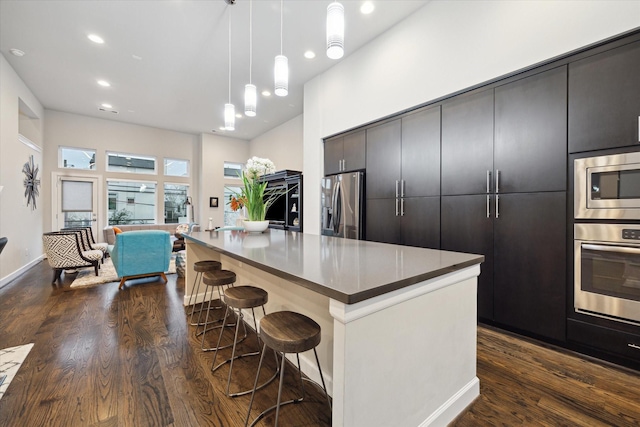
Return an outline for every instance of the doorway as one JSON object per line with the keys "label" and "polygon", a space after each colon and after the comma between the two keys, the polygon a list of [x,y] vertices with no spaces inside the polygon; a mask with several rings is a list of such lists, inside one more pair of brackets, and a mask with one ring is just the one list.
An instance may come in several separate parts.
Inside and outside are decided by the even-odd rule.
{"label": "doorway", "polygon": [[52,204],[53,210],[52,230],[57,230],[70,227],[91,227],[94,236],[98,236],[97,231],[98,223],[99,201],[98,195],[100,191],[99,184],[100,182],[98,177],[77,176],[65,176],[54,173],[52,183],[56,190],[51,193],[56,194]]}

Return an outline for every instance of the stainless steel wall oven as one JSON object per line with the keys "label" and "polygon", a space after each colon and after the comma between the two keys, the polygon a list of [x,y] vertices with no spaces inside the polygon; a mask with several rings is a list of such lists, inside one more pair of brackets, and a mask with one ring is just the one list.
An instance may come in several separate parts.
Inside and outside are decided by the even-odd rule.
{"label": "stainless steel wall oven", "polygon": [[640,224],[574,224],[574,244],[575,264],[574,303],[576,312],[608,318],[633,324],[640,324]]}

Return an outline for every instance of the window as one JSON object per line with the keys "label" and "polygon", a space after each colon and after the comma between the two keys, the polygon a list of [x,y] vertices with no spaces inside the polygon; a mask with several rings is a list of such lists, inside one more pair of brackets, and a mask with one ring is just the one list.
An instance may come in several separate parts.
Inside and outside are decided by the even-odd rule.
{"label": "window", "polygon": [[229,202],[232,196],[237,196],[241,191],[241,187],[235,186],[224,186],[224,198],[222,202],[224,206],[224,226],[236,226],[236,221],[240,218],[242,211],[233,211],[230,206]]}
{"label": "window", "polygon": [[107,192],[109,196],[108,207],[109,225],[129,224],[151,224],[156,222],[156,206],[157,202],[156,193],[156,183],[152,182],[114,180],[107,180]]}
{"label": "window", "polygon": [[156,174],[156,159],[152,157],[118,153],[113,153],[107,152],[107,171],[112,172],[124,172],[144,174]]}
{"label": "window", "polygon": [[59,168],[68,168],[88,170],[96,170],[96,154],[95,150],[87,149],[64,147],[59,147]]}
{"label": "window", "polygon": [[186,185],[174,184],[164,184],[164,223],[187,223],[192,221],[192,211],[190,211],[193,205],[186,205],[189,187]]}
{"label": "window", "polygon": [[244,166],[242,163],[238,163],[226,162],[225,160],[224,165],[224,178],[239,179]]}
{"label": "window", "polygon": [[174,176],[189,177],[189,161],[185,160],[164,158],[164,175],[169,176]]}

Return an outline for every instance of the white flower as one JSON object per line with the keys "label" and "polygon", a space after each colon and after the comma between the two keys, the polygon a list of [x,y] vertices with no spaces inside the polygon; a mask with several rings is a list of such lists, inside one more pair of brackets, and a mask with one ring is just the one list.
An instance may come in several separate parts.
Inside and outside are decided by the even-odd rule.
{"label": "white flower", "polygon": [[247,177],[254,180],[258,178],[263,175],[268,174],[275,172],[275,165],[271,160],[267,159],[259,158],[255,156],[247,160],[245,173]]}

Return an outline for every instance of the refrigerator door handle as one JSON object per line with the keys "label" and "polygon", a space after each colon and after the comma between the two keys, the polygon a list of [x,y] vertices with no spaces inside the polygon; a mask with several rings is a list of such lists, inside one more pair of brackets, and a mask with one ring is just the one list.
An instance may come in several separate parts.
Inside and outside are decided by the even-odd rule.
{"label": "refrigerator door handle", "polygon": [[334,213],[333,218],[334,222],[333,225],[334,233],[337,234],[339,233],[340,224],[342,221],[342,209],[343,204],[341,199],[342,199],[341,185],[340,181],[336,181],[335,194]]}

